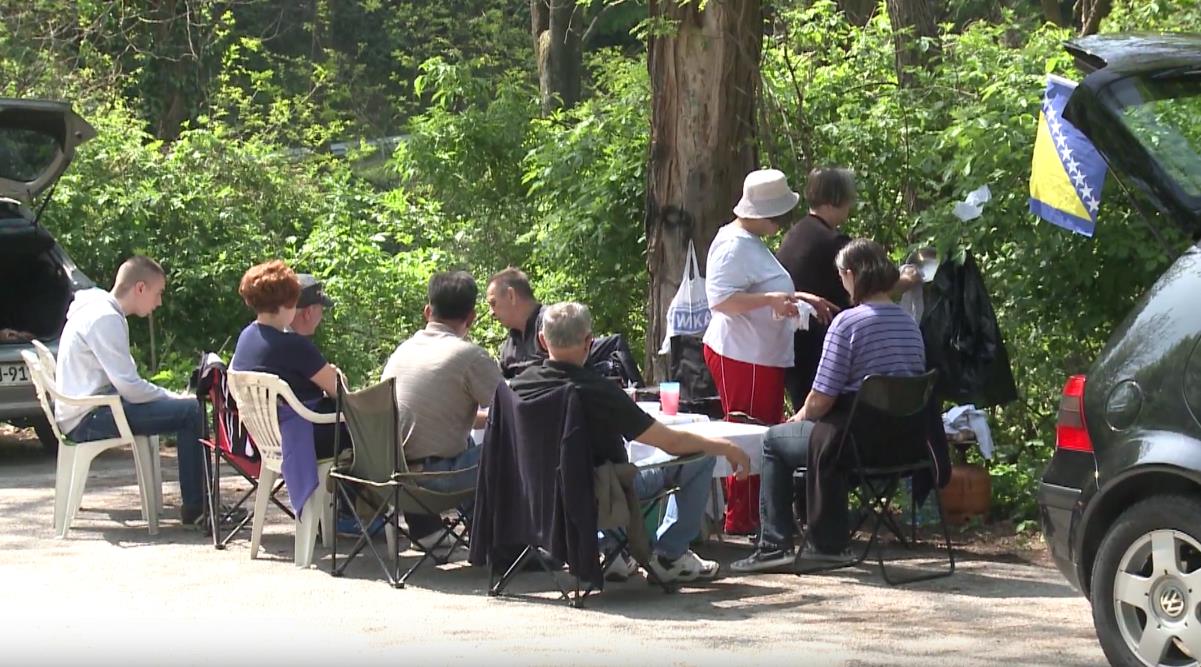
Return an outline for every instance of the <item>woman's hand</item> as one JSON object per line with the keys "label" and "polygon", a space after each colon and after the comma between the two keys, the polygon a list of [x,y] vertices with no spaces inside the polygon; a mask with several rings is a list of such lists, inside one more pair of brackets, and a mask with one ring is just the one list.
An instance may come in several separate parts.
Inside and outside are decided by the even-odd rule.
{"label": "woman's hand", "polygon": [[831,320],[834,314],[838,312],[839,308],[824,298],[807,292],[795,292],[794,298],[804,301],[814,308],[816,312],[816,318],[823,324],[828,324]]}
{"label": "woman's hand", "polygon": [[796,316],[799,312],[795,302],[796,298],[793,293],[785,292],[771,292],[765,294],[769,302],[769,305],[777,318],[788,318]]}

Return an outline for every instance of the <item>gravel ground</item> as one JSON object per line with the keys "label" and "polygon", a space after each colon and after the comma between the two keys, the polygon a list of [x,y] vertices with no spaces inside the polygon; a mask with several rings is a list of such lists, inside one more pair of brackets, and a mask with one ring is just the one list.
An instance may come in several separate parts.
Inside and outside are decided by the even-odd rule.
{"label": "gravel ground", "polygon": [[[531,594],[525,599],[487,598],[487,574],[460,562],[416,573],[405,590],[392,590],[378,575],[374,563],[359,559],[343,579],[328,576],[329,553],[319,546],[317,568],[299,571],[291,563],[290,524],[278,513],[271,514],[259,561],[248,558],[248,538],[234,540],[227,551],[215,551],[205,536],[177,525],[178,486],[166,483],[166,517],[157,536],[149,536],[141,519],[131,456],[126,450],[106,453],[95,462],[81,511],[66,541],[52,535],[54,461],[23,433],[0,432],[0,637],[4,637],[4,665],[314,664],[487,663],[495,664],[850,665],[1092,665],[1105,663],[1092,630],[1089,606],[1053,569],[1018,555],[984,558],[965,554],[953,577],[901,588],[888,588],[873,568],[802,577],[780,574],[728,578],[666,596],[640,579],[608,588],[580,611],[556,602],[531,574],[514,587]],[[698,547],[701,553],[726,563],[748,552],[744,541]],[[164,450],[164,475],[175,479],[173,450]]]}

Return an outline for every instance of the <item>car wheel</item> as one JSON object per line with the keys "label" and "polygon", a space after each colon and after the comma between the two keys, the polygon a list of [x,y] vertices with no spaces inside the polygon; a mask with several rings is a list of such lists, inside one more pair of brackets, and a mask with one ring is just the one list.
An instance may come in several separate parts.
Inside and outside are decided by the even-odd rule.
{"label": "car wheel", "polygon": [[1162,495],[1138,502],[1121,515],[1106,534],[1099,548],[1092,577],[1092,596],[1094,624],[1102,647],[1111,664],[1124,666],[1157,665],[1177,666],[1196,665],[1201,657],[1201,501],[1193,497],[1178,495]]}
{"label": "car wheel", "polygon": [[56,453],[59,445],[58,439],[49,423],[44,418],[40,418],[33,421],[33,427],[44,451],[52,454]]}

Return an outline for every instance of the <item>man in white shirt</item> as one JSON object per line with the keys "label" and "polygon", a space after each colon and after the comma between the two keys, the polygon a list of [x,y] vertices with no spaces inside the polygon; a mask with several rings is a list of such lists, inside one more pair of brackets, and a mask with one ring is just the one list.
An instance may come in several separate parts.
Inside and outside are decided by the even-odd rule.
{"label": "man in white shirt", "polygon": [[[60,339],[56,368],[58,390],[65,395],[86,396],[118,394],[131,431],[136,435],[176,434],[181,500],[181,519],[184,526],[206,526],[203,491],[203,454],[198,440],[202,420],[199,404],[193,397],[174,393],[140,378],[129,348],[128,316],[147,317],[160,305],[166,277],[161,265],[148,257],[134,256],[121,264],[111,292],[96,288],[78,292],[68,311],[66,324]],[[115,437],[118,433],[110,408],[92,408],[55,404],[55,415],[63,432],[73,441],[86,441]]]}

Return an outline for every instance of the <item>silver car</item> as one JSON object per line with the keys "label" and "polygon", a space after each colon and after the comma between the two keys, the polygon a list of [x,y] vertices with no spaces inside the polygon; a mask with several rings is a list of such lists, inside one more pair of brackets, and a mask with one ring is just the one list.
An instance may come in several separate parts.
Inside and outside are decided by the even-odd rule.
{"label": "silver car", "polygon": [[0,420],[20,426],[33,426],[44,447],[52,450],[58,445],[39,404],[19,352],[31,348],[30,339],[39,339],[55,351],[65,320],[67,309],[77,290],[94,286],[91,280],[79,270],[47,229],[39,224],[39,217],[52,195],[52,186],[71,163],[77,146],[95,136],[95,130],[64,102],[0,98],[0,289]]}

